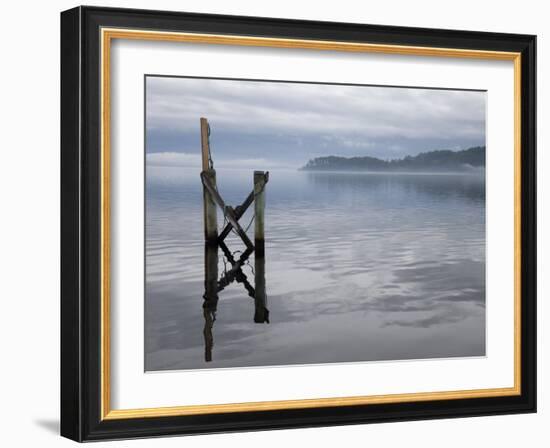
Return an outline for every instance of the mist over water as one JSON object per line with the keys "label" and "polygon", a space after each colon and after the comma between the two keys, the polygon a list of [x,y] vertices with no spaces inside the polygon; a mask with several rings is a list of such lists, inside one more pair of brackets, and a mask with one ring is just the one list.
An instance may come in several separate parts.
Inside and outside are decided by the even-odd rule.
{"label": "mist over water", "polygon": [[[265,274],[270,324],[254,324],[254,301],[240,283],[234,282],[220,293],[213,333],[212,362],[205,362],[203,301],[204,287],[204,249],[202,191],[198,168],[148,166],[146,194],[146,255],[145,358],[146,370],[187,369],[476,356],[485,355],[485,177],[479,174],[445,174],[345,173],[289,171],[271,171],[266,190],[266,221]],[[252,170],[228,170],[217,170],[218,187],[226,203],[236,206],[244,200],[252,188]],[[245,250],[239,238],[232,234],[225,241],[231,251]],[[253,282],[254,254],[241,270]],[[221,275],[228,266],[220,250],[218,269]],[[245,228],[251,216],[249,211],[240,221]],[[218,212],[219,228],[224,223]],[[248,234],[253,237],[253,223]]]}

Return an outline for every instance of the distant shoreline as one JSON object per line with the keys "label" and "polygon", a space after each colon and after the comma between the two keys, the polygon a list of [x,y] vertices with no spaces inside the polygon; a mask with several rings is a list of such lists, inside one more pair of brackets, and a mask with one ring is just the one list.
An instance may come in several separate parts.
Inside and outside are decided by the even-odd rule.
{"label": "distant shoreline", "polygon": [[323,174],[357,174],[364,175],[362,174],[375,175],[431,175],[435,176],[454,175],[458,175],[462,176],[466,175],[475,176],[485,176],[485,169],[454,171],[386,171],[381,170],[377,171],[357,170],[325,170],[327,169],[319,170],[310,169],[304,170],[303,167],[296,170],[299,171],[308,173]]}
{"label": "distant shoreline", "polygon": [[369,156],[355,157],[327,156],[310,159],[305,166],[298,170],[321,172],[325,171],[340,172],[345,172],[398,173],[469,173],[484,172],[485,166],[485,146],[480,146],[457,151],[445,150],[439,150],[421,153],[414,156],[407,156],[401,159],[385,160]]}

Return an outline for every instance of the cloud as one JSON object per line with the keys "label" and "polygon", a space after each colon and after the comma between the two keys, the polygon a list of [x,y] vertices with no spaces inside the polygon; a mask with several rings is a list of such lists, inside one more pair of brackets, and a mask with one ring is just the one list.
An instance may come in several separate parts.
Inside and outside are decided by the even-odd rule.
{"label": "cloud", "polygon": [[222,129],[240,126],[244,132],[255,130],[299,131],[303,133],[321,133],[332,135],[343,131],[378,136],[391,133],[411,137],[437,135],[442,132],[465,135],[483,132],[485,112],[485,93],[475,92],[357,86],[256,82],[175,78],[147,78],[148,98],[147,111],[148,125],[152,128],[196,128],[201,112]]}
{"label": "cloud", "polygon": [[146,110],[147,132],[154,136],[151,141],[152,151],[159,151],[156,146],[170,137],[179,141],[187,140],[184,144],[197,144],[200,116],[207,117],[222,148],[230,144],[247,157],[257,157],[258,152],[270,149],[274,157],[292,157],[297,150],[326,153],[324,149],[344,155],[379,155],[389,151],[388,156],[398,156],[423,150],[472,146],[485,143],[486,92],[469,91],[310,84],[301,83],[147,77]]}

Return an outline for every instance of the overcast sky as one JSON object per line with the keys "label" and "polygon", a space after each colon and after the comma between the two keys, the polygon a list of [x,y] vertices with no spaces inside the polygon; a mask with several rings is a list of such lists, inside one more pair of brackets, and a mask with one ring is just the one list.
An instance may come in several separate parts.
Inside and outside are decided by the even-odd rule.
{"label": "overcast sky", "polygon": [[207,117],[211,127],[211,146],[216,166],[239,166],[258,169],[274,169],[278,167],[300,167],[312,158],[325,155],[358,156],[368,155],[385,159],[397,158],[437,149],[461,149],[485,144],[485,92],[354,86],[175,78],[146,77],[146,141],[147,163],[154,165],[200,166],[200,117]]}

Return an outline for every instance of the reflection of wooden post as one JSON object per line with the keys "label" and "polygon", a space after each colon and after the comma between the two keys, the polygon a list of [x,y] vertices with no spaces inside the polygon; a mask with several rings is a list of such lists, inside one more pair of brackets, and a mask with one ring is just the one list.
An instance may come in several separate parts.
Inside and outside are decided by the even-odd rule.
{"label": "reflection of wooden post", "polygon": [[269,323],[269,312],[266,306],[266,292],[265,269],[265,257],[262,255],[256,252],[255,257],[255,265],[254,269],[255,281],[255,306],[254,323]]}
{"label": "reflection of wooden post", "polygon": [[[212,243],[216,242],[218,237],[217,228],[217,212],[216,205],[211,194],[207,189],[203,187],[204,219],[204,225],[205,239],[207,243]],[[204,176],[210,181],[211,185],[216,186],[216,172],[210,165],[209,129],[207,118],[200,118],[201,134],[202,171]]]}
{"label": "reflection of wooden post", "polygon": [[205,244],[205,299],[208,301],[215,301],[217,304],[218,295],[217,297],[218,287],[218,246],[216,245]]}
{"label": "reflection of wooden post", "polygon": [[205,272],[205,281],[204,285],[205,289],[203,308],[204,312],[205,324],[203,332],[205,341],[205,361],[210,362],[212,358],[212,348],[214,344],[213,338],[212,329],[214,323],[218,300],[218,246],[213,244],[205,244],[205,256],[204,260]]}
{"label": "reflection of wooden post", "polygon": [[255,253],[263,256],[264,252],[265,238],[264,232],[265,192],[265,185],[267,181],[267,174],[262,171],[254,171],[254,196],[255,218]]}
{"label": "reflection of wooden post", "polygon": [[213,331],[212,331],[214,323],[215,317],[214,313],[205,308],[203,310],[203,314],[205,321],[203,332],[205,343],[205,362],[212,362],[212,349],[214,344],[213,337]]}

